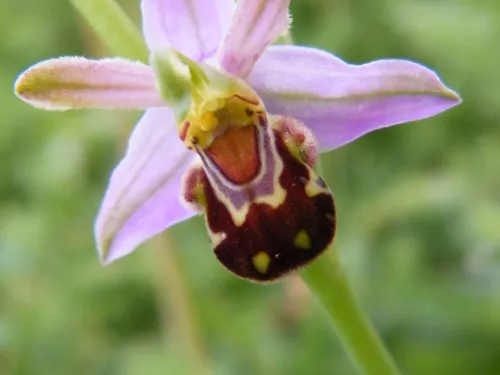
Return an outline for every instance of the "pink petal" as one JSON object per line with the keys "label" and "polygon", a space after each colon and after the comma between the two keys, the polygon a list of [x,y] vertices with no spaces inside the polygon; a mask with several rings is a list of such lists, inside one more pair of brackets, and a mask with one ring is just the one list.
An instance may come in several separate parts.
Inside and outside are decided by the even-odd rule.
{"label": "pink petal", "polygon": [[324,51],[312,48],[293,46],[274,46],[269,48],[255,66],[248,80],[264,101],[267,110],[271,113],[291,116],[304,122],[316,134],[322,151],[336,148],[374,130],[402,123],[426,118],[435,115],[460,103],[460,99],[457,94],[445,86],[434,72],[416,63],[402,60],[381,60],[357,66],[348,64]]}
{"label": "pink petal", "polygon": [[239,0],[237,6],[231,27],[228,34],[223,41],[218,53],[218,60],[221,68],[231,75],[242,77],[246,77],[267,46],[268,46],[278,37],[286,32],[290,23],[290,19],[288,13],[288,7],[291,0]]}
{"label": "pink petal", "polygon": [[180,201],[181,178],[196,154],[189,151],[179,139],[172,112],[169,108],[153,108],[147,110],[131,135],[126,155],[113,172],[95,224],[95,233],[99,255],[104,263],[109,263],[128,254],[144,241],[169,227],[196,214],[182,205]]}
{"label": "pink petal", "polygon": [[81,108],[91,108],[142,109],[148,107],[165,105],[162,100],[156,88],[154,74],[150,68],[144,64],[117,58],[98,60],[91,60],[81,57],[62,57],[62,58],[46,60],[36,64],[29,68],[19,76],[15,83],[15,93],[23,100],[36,107],[49,110],[63,110]]}
{"label": "pink petal", "polygon": [[151,51],[158,51],[169,47],[177,50],[194,60],[201,61],[213,56],[222,38],[229,26],[234,8],[234,0],[141,0],[143,32],[148,46]]}

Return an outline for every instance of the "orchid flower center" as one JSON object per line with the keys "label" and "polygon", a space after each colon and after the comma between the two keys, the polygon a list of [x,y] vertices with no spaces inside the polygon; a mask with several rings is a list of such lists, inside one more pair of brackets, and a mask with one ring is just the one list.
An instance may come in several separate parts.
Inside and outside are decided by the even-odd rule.
{"label": "orchid flower center", "polygon": [[205,149],[210,146],[214,139],[222,134],[231,128],[248,126],[257,122],[259,114],[264,113],[264,108],[258,96],[248,87],[241,81],[235,84],[231,91],[222,93],[216,89],[212,89],[209,87],[204,87],[202,93],[198,92],[193,97],[190,109],[184,121],[178,125],[179,129],[179,135],[181,139],[189,149]]}

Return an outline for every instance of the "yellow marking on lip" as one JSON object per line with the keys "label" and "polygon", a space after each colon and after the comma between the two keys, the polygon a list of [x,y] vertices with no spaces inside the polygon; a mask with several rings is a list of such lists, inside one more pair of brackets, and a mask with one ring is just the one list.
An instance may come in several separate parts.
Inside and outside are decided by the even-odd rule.
{"label": "yellow marking on lip", "polygon": [[265,251],[261,251],[254,255],[252,259],[252,262],[255,268],[259,273],[264,274],[268,271],[269,267],[270,261],[271,260],[269,256]]}
{"label": "yellow marking on lip", "polygon": [[207,225],[207,230],[209,234],[210,240],[211,238],[212,247],[215,248],[219,246],[227,237],[227,233],[225,232],[221,232],[215,233],[217,232],[212,232],[208,226]]}
{"label": "yellow marking on lip", "polygon": [[329,189],[325,186],[321,186],[317,181],[318,177],[315,171],[311,168],[304,164],[304,165],[308,167],[310,176],[308,181],[305,187],[305,191],[307,195],[307,196],[311,198],[323,193],[330,194],[330,193]]}
{"label": "yellow marking on lip", "polygon": [[307,250],[311,248],[311,242],[310,237],[307,232],[306,230],[302,229],[297,234],[294,239],[294,246],[298,248]]}

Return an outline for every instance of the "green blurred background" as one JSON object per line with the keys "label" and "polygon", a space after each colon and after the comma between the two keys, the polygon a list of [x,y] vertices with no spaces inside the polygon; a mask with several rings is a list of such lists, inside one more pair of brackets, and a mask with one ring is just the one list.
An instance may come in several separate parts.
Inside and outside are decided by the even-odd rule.
{"label": "green blurred background", "polygon": [[[50,113],[31,108],[13,96],[12,87],[17,74],[34,62],[60,55],[102,56],[106,53],[66,0],[2,0],[0,7],[0,105],[2,117],[0,131],[0,375],[227,374],[355,374],[320,307],[297,277],[271,286],[254,285],[232,276],[218,264],[208,245],[203,221],[199,218],[178,226],[132,255],[106,268],[97,261],[91,229],[112,166],[120,159],[120,149],[140,113],[93,111]],[[325,156],[326,179],[336,196],[339,223],[336,246],[361,301],[405,374],[500,375],[500,114],[500,3],[496,0],[292,0],[295,43],[322,47],[349,61],[359,63],[385,57],[414,59],[438,71],[445,82],[464,96],[463,105],[429,120],[376,132]],[[138,0],[121,1],[133,17],[138,20]]]}

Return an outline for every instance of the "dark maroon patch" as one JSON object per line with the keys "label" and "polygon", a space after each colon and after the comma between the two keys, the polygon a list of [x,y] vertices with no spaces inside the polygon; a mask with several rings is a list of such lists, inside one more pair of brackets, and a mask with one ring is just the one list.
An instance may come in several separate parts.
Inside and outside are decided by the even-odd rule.
{"label": "dark maroon patch", "polygon": [[[258,282],[272,281],[307,264],[324,251],[331,243],[334,237],[336,225],[334,201],[331,193],[322,193],[313,197],[306,196],[305,186],[311,178],[315,180],[319,177],[313,172],[309,173],[309,169],[302,163],[291,155],[277,132],[275,132],[277,150],[284,163],[284,169],[279,181],[287,193],[284,203],[275,209],[266,204],[252,204],[244,223],[239,227],[235,225],[226,206],[219,201],[205,176],[206,219],[209,230],[215,233],[225,233],[226,237],[214,249],[216,256],[223,265],[238,276]],[[266,252],[271,260],[266,272],[260,272],[255,268],[252,258],[260,252]],[[306,249],[298,247],[293,243],[300,231],[305,231],[309,237],[310,247]]]}

